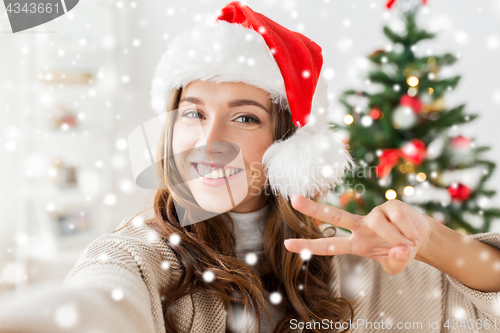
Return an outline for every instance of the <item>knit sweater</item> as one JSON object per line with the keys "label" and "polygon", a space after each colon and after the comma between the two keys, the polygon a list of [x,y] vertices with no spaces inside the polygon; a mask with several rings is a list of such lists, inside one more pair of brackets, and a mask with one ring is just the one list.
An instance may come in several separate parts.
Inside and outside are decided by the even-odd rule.
{"label": "knit sweater", "polygon": [[[139,220],[124,219],[119,226],[122,230],[99,237],[87,247],[61,287],[50,289],[39,295],[2,308],[0,312],[0,332],[105,332],[114,333],[165,332],[159,289],[162,285],[170,285],[180,276],[182,268],[173,250],[151,229]],[[468,287],[433,267],[414,259],[404,271],[396,275],[388,275],[377,262],[367,258],[351,255],[332,256],[333,276],[331,284],[336,296],[355,300],[354,308],[355,316],[351,332],[474,332],[470,325],[477,325],[477,332],[494,332],[500,329],[500,292],[481,292]],[[177,303],[176,325],[182,333],[196,333],[205,332],[224,333],[226,329],[226,310],[222,301],[201,289],[192,294],[184,296]],[[484,233],[468,236],[500,249],[500,233]],[[297,322],[290,321],[293,332],[304,332]],[[338,229],[335,237],[349,236],[347,232]],[[392,323],[392,330],[382,327],[382,321]],[[326,237],[331,236],[328,229],[321,227]],[[484,328],[488,319],[490,328]]]}

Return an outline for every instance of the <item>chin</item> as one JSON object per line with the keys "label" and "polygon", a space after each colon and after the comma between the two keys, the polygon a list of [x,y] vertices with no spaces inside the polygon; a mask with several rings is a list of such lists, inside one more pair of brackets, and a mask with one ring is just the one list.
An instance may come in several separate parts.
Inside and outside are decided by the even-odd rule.
{"label": "chin", "polygon": [[188,182],[188,186],[197,204],[205,211],[218,214],[224,213],[233,209],[241,203],[247,198],[249,191],[249,186],[246,175],[246,171],[243,169],[244,176],[229,182],[229,190],[226,184],[216,187],[207,186],[203,184],[197,179]]}

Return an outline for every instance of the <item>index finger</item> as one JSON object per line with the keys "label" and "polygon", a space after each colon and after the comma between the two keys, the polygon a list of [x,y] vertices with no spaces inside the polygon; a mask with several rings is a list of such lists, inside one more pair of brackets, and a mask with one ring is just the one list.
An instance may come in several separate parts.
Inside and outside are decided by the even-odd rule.
{"label": "index finger", "polygon": [[352,230],[356,229],[362,219],[358,216],[350,213],[338,208],[321,204],[307,198],[301,195],[294,195],[291,199],[291,203],[293,208],[304,214],[325,222],[335,226],[338,226],[345,229]]}

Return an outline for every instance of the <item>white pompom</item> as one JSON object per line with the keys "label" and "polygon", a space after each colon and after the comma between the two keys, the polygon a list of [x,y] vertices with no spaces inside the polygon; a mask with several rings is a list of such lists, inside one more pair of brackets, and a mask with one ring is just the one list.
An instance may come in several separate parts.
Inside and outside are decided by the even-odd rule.
{"label": "white pompom", "polygon": [[277,141],[269,147],[263,156],[263,161],[267,174],[267,179],[275,195],[280,194],[288,198],[295,194],[299,194],[309,198],[313,197],[317,192],[333,188],[341,182],[346,169],[354,170],[356,166],[345,145],[330,127],[331,125],[327,125],[313,131],[307,127],[298,128],[294,135],[283,141]]}

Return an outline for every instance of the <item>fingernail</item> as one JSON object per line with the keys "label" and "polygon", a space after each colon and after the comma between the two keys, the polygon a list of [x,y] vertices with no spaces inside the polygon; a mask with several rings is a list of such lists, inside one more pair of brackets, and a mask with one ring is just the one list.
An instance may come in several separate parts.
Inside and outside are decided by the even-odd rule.
{"label": "fingernail", "polygon": [[285,247],[287,245],[287,241],[288,243],[289,241],[287,238],[285,241],[284,239],[284,243]]}

